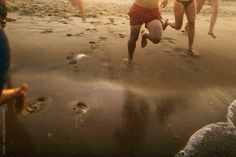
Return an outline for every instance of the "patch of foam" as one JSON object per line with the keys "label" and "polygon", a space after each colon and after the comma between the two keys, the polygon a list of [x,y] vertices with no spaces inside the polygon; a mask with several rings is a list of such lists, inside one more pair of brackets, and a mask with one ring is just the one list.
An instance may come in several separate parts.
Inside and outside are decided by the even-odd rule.
{"label": "patch of foam", "polygon": [[88,58],[88,56],[84,54],[78,54],[77,56],[76,54],[76,59],[79,60],[81,60],[85,58]]}
{"label": "patch of foam", "polygon": [[234,125],[235,127],[236,125],[236,100],[234,100],[228,108],[227,118],[228,122]]}
{"label": "patch of foam", "polygon": [[[190,138],[183,150],[182,150],[175,156],[178,157],[194,157],[207,155],[211,156],[213,154],[209,154],[213,152],[219,155],[221,155],[216,153],[217,152],[232,154],[236,154],[236,150],[234,153],[236,142],[236,130],[235,126],[236,122],[236,99],[228,108],[227,118],[227,122],[221,122],[210,124],[200,129],[193,134]],[[225,149],[229,151],[233,151],[234,152],[229,152],[225,151]]]}

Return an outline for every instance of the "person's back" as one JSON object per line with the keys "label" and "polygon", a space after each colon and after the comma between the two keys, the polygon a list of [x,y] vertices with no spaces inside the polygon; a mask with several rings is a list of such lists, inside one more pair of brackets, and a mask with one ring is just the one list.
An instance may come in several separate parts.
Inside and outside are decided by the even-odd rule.
{"label": "person's back", "polygon": [[150,8],[148,9],[154,8],[158,6],[159,0],[134,0],[134,4],[135,3],[145,8]]}

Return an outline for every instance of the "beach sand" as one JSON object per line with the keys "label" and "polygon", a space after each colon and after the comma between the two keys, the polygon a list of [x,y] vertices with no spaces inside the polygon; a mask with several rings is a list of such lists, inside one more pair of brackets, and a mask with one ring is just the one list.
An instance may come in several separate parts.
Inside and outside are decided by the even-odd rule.
{"label": "beach sand", "polygon": [[[207,35],[210,15],[209,5],[204,6],[203,11],[197,16],[195,48],[201,55],[196,58],[184,55],[187,45],[187,34],[167,28],[163,35],[163,39],[160,44],[156,45],[149,43],[145,49],[141,48],[139,39],[134,56],[135,60],[135,67],[131,70],[125,66],[124,60],[127,56],[127,43],[129,35],[129,19],[127,14],[131,1],[122,1],[113,2],[108,0],[103,2],[92,0],[85,2],[87,19],[86,23],[82,23],[77,10],[73,8],[69,2],[62,0],[25,0],[17,1],[13,0],[9,5],[8,23],[5,30],[8,36],[12,50],[10,54],[12,58],[9,85],[15,86],[24,82],[30,86],[28,100],[40,97],[38,101],[45,101],[41,109],[33,106],[26,115],[17,115],[12,112],[12,105],[1,107],[2,111],[1,116],[7,113],[7,136],[6,153],[10,156],[79,156],[86,157],[109,156],[150,156],[171,157],[185,145],[189,137],[197,130],[207,124],[225,120],[228,105],[236,98],[236,43],[236,2],[222,2],[215,32],[218,38],[214,39]],[[172,4],[162,11],[163,18],[173,19]]]}

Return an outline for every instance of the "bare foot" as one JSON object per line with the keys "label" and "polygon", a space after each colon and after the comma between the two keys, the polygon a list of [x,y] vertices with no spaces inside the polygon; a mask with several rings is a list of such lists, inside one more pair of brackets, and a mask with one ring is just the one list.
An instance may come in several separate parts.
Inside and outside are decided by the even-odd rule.
{"label": "bare foot", "polygon": [[208,35],[212,36],[212,38],[216,38],[216,35],[212,32],[208,32]]}
{"label": "bare foot", "polygon": [[164,23],[163,24],[163,31],[165,31],[167,27],[169,24],[168,25],[169,19],[166,19]]}
{"label": "bare foot", "polygon": [[142,34],[141,45],[142,48],[146,47],[148,42],[147,39],[146,34],[147,34],[144,29],[143,31],[142,29],[141,36]]}
{"label": "bare foot", "polygon": [[193,50],[188,50],[187,53],[188,54],[194,57],[198,57],[200,54],[197,52]]}
{"label": "bare foot", "polygon": [[28,85],[24,84],[23,84],[18,88],[16,90],[16,97],[15,108],[17,112],[22,112],[25,107],[25,99],[28,89]]}
{"label": "bare foot", "polygon": [[134,61],[127,58],[124,59],[125,65],[129,68],[127,69],[132,69],[134,66]]}

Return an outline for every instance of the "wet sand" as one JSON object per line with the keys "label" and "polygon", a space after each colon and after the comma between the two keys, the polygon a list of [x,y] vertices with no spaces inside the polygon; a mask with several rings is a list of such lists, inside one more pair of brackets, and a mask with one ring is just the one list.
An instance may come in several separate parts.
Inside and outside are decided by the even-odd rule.
{"label": "wet sand", "polygon": [[[77,11],[72,8],[66,1],[31,1],[26,0],[10,4],[11,12],[6,30],[12,49],[12,61],[10,79],[10,84],[14,86],[24,82],[30,86],[28,101],[43,96],[42,110],[39,106],[32,106],[27,115],[16,115],[11,107],[2,107],[1,117],[6,109],[7,118],[7,141],[6,148],[8,156],[28,156],[32,157],[45,156],[80,156],[85,157],[108,156],[127,157],[138,156],[154,156],[171,157],[184,147],[189,138],[195,131],[208,124],[226,120],[227,108],[236,97],[236,74],[235,31],[235,3],[229,2],[223,2],[216,28],[217,39],[213,39],[207,35],[209,20],[209,7],[205,6],[202,13],[198,16],[195,49],[200,52],[201,56],[197,58],[182,55],[187,45],[187,34],[168,28],[164,33],[162,42],[158,45],[148,44],[147,48],[142,49],[138,41],[135,57],[135,66],[133,70],[127,69],[123,61],[127,56],[127,42],[129,35],[129,21],[126,13],[130,3],[121,1],[115,5],[108,1],[96,3],[91,1],[87,2],[87,14],[88,18],[86,23],[82,23]],[[163,11],[163,17],[173,19],[170,6]]]}

